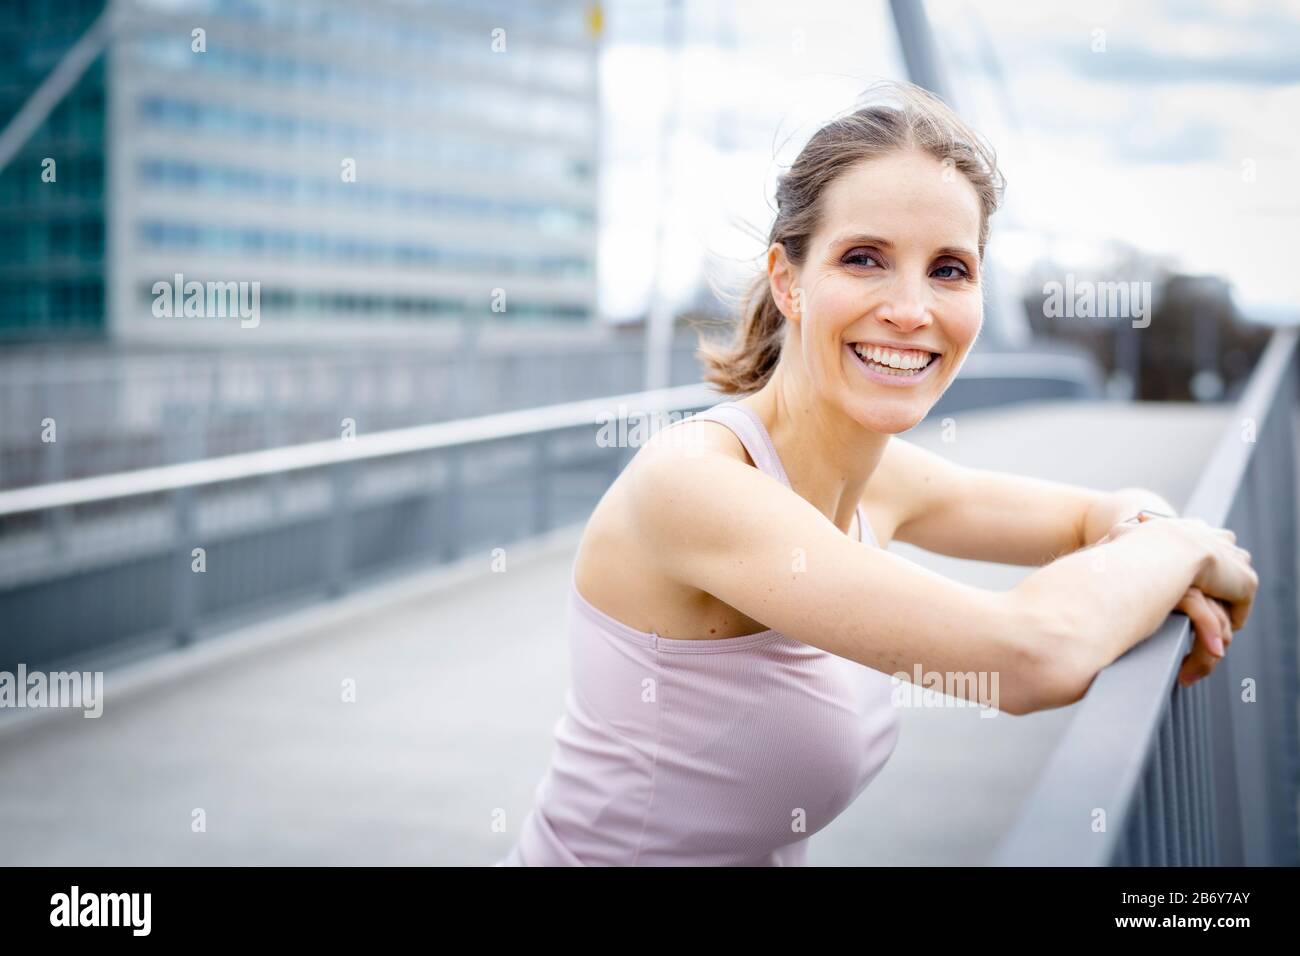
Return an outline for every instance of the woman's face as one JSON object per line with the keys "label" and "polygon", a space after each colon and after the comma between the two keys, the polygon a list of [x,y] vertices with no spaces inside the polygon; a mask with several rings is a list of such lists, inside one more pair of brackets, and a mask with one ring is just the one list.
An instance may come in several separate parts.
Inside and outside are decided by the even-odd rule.
{"label": "woman's face", "polygon": [[783,281],[773,274],[773,294],[783,285],[788,298],[778,295],[795,334],[812,387],[865,427],[892,435],[919,423],[951,383],[975,341],[983,319],[979,253],[980,203],[973,185],[960,172],[924,152],[908,150],[860,163],[840,175],[824,193],[819,230],[811,237],[804,264]]}

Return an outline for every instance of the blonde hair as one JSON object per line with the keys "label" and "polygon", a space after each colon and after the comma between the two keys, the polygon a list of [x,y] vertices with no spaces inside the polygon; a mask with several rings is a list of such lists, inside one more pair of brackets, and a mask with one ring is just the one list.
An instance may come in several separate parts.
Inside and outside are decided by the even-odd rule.
{"label": "blonde hair", "polygon": [[[896,106],[886,102],[863,106],[822,126],[806,143],[789,169],[777,177],[776,215],[768,235],[768,244],[781,243],[791,264],[801,266],[807,253],[807,244],[821,220],[821,198],[828,186],[853,165],[903,149],[920,149],[962,173],[975,188],[981,207],[978,253],[982,261],[989,230],[989,218],[1000,203],[1005,184],[992,147],[936,96],[910,83],[883,82],[871,86],[862,99],[893,98]],[[780,358],[785,320],[772,296],[767,272],[761,272],[751,283],[741,303],[739,320],[730,342],[712,342],[701,335],[698,350],[705,367],[705,379],[727,394],[746,394],[758,390],[768,381]]]}

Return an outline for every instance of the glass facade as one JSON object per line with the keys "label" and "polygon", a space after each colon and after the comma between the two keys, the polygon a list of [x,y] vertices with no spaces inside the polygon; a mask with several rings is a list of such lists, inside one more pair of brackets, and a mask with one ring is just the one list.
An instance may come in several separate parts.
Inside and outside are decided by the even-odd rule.
{"label": "glass facade", "polygon": [[[0,176],[0,340],[82,335],[150,336],[158,327],[146,290],[177,272],[199,280],[261,282],[263,319],[300,328],[302,319],[365,322],[587,320],[594,314],[597,155],[596,40],[587,32],[588,5],[575,1],[541,4],[434,2],[345,7],[327,0],[127,0],[124,22],[111,44]],[[0,104],[8,118],[16,112],[103,8],[102,1],[23,0],[0,7]],[[510,293],[504,311],[491,306],[500,287]],[[43,159],[55,162],[56,179],[43,182]]]}
{"label": "glass facade", "polygon": [[313,117],[295,116],[288,113],[167,96],[146,94],[136,100],[135,120],[142,128],[155,128],[176,135],[232,139],[272,146],[293,145],[318,149],[334,148],[342,153],[364,151],[370,156],[406,158],[462,170],[537,177],[579,186],[591,184],[593,162],[586,156],[575,156],[572,151],[531,143],[495,142],[481,135],[475,137],[451,131],[392,128]]}
{"label": "glass facade", "polygon": [[583,206],[505,199],[366,183],[358,183],[346,190],[337,189],[331,180],[225,165],[148,157],[140,162],[137,173],[141,182],[154,189],[171,189],[259,199],[286,200],[295,199],[308,202],[374,209],[389,209],[442,220],[463,218],[471,221],[486,218],[530,226],[542,232],[564,235],[595,227],[594,209]]}

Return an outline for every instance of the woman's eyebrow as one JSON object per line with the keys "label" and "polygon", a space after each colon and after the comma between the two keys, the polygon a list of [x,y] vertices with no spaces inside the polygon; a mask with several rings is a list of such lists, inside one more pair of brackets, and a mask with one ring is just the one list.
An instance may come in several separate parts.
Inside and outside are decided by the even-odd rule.
{"label": "woman's eyebrow", "polygon": [[[884,249],[892,249],[893,245],[888,239],[863,233],[850,233],[834,239],[833,244],[849,243],[879,246]],[[946,245],[937,249],[933,255],[940,256],[946,255],[970,258],[976,258],[975,252],[967,246],[961,245]]]}
{"label": "woman's eyebrow", "polygon": [[950,256],[972,258],[977,258],[976,253],[972,250],[965,246],[955,245],[953,246],[945,246],[936,251],[936,255],[941,256]]}
{"label": "woman's eyebrow", "polygon": [[881,246],[883,248],[892,248],[893,244],[888,240],[881,237],[858,233],[852,233],[840,236],[833,240],[833,244],[837,245],[844,242],[849,242]]}

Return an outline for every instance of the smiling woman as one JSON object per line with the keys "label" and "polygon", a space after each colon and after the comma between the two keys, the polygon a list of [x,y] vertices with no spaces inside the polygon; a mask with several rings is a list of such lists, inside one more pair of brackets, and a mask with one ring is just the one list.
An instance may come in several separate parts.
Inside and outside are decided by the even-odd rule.
{"label": "smiling woman", "polygon": [[[780,180],[765,268],[748,299],[733,343],[702,346],[709,380],[736,398],[662,430],[641,448],[599,502],[582,537],[569,590],[571,684],[550,765],[506,863],[529,865],[801,865],[809,839],[851,803],[886,763],[898,740],[897,683],[924,674],[975,676],[965,688],[1000,687],[1000,698],[978,701],[1016,715],[1061,706],[1080,699],[1099,670],[1153,631],[1192,590],[1228,605],[1222,616],[1197,613],[1206,639],[1243,625],[1259,581],[1231,533],[1175,517],[1119,526],[1138,507],[1170,512],[1169,503],[1139,490],[1107,495],[1082,488],[957,467],[894,436],[918,424],[953,381],[978,336],[982,320],[981,268],[991,215],[1002,187],[992,151],[942,103],[913,87],[891,85],[872,92],[888,99],[823,126]],[[894,539],[973,558],[1045,565],[1009,592],[986,591],[947,579],[883,549]],[[1214,665],[1208,656],[1189,665],[1200,673]]]}

